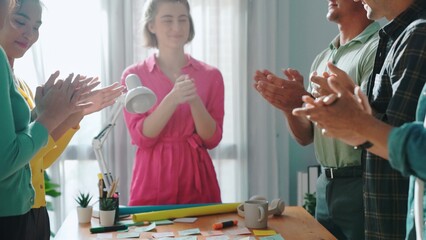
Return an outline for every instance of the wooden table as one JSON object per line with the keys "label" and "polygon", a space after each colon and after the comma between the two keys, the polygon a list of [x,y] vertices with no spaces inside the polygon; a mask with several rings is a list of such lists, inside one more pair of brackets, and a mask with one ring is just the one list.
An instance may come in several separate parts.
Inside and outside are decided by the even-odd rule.
{"label": "wooden table", "polygon": [[[286,240],[300,239],[307,240],[333,240],[337,239],[318,222],[302,207],[287,206],[284,211],[284,215],[278,217],[274,216],[270,216],[268,220],[268,229],[273,230],[280,234]],[[238,226],[224,229],[225,230],[231,230],[240,227],[244,227],[244,219],[240,217],[235,213],[228,213],[226,214],[220,214],[205,216],[200,216],[196,222],[192,223],[175,223],[171,225],[164,225],[155,227],[157,232],[174,232],[175,236],[178,236],[177,232],[184,229],[198,228],[202,231],[212,230],[212,223],[233,219],[238,219]],[[75,240],[80,239],[97,239],[97,234],[91,234],[89,230],[91,226],[99,226],[99,219],[92,218],[91,223],[83,224],[78,223],[76,211],[73,211],[66,219],[60,228],[55,238],[59,240],[66,240],[71,239]],[[150,238],[152,233],[150,231],[145,233],[141,233],[140,238]],[[112,232],[112,239],[116,239],[116,232]],[[204,239],[205,237],[198,235],[197,239]]]}

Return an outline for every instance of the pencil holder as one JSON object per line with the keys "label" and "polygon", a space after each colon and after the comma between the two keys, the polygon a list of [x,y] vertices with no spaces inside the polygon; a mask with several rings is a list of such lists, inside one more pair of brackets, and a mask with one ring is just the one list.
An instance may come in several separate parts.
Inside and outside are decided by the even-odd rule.
{"label": "pencil holder", "polygon": [[112,196],[114,197],[104,198],[99,198],[99,210],[102,211],[111,211],[115,210],[114,224],[116,224],[118,222],[119,218],[119,197],[118,193],[116,193]]}
{"label": "pencil holder", "polygon": [[115,219],[114,223],[116,224],[119,220],[119,194],[120,193],[116,192],[113,197],[115,198],[115,205],[116,203],[115,207],[116,211],[115,212]]}

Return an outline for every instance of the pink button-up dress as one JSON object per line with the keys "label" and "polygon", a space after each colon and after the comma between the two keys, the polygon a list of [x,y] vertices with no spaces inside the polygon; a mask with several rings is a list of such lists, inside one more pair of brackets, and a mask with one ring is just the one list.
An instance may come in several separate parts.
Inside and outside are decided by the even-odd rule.
{"label": "pink button-up dress", "polygon": [[188,55],[188,64],[182,68],[182,73],[187,74],[194,79],[198,93],[206,108],[216,122],[216,131],[210,139],[202,140],[196,132],[189,105],[185,104],[179,105],[171,118],[159,136],[155,138],[148,138],[141,133],[142,126],[146,117],[154,110],[172,89],[174,85],[157,65],[155,55],[152,55],[144,61],[128,67],[124,72],[122,78],[122,85],[127,75],[132,73],[138,75],[143,85],[151,89],[157,96],[157,103],[145,114],[132,114],[124,110],[124,116],[133,144],[137,146],[131,185],[129,206],[150,205],[178,204],[199,203],[214,203],[221,202],[220,190],[212,161],[207,151],[217,146],[222,138],[222,132],[224,112],[224,87],[222,75],[219,70],[195,59]]}

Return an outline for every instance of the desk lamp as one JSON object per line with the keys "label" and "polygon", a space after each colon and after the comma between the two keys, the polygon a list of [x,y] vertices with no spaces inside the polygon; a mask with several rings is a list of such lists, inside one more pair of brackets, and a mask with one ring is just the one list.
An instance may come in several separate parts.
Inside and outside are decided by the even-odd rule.
{"label": "desk lamp", "polygon": [[156,101],[156,96],[150,89],[145,87],[141,85],[141,81],[137,75],[133,74],[129,74],[126,78],[125,82],[128,90],[127,93],[120,96],[117,102],[118,103],[113,111],[113,115],[112,120],[93,138],[92,145],[102,173],[104,177],[105,185],[108,191],[109,191],[113,182],[113,177],[111,172],[104,158],[102,150],[103,145],[108,135],[111,131],[115,125],[118,117],[123,107],[125,107],[128,112],[133,113],[144,113],[150,109],[154,105]]}

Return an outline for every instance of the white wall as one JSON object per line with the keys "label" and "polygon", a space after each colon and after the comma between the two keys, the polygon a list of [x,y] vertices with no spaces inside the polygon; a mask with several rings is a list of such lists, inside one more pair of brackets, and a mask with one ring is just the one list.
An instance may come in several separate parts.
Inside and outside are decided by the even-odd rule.
{"label": "white wall", "polygon": [[[278,44],[278,48],[276,72],[280,72],[282,68],[292,67],[299,70],[305,77],[305,85],[306,87],[311,64],[315,56],[328,45],[338,32],[336,25],[327,21],[326,16],[328,2],[315,0],[279,0],[278,15],[278,41],[284,44]],[[279,131],[277,135],[278,145],[283,144],[288,144],[289,152],[284,152],[282,148],[278,148],[278,153],[279,159],[290,159],[288,176],[282,176],[281,181],[289,181],[289,196],[291,205],[297,204],[297,171],[306,171],[308,165],[316,164],[316,162],[312,145],[305,147],[300,146],[287,132],[285,123],[281,114],[277,114],[277,123]],[[289,29],[289,31],[280,31],[280,26],[284,29]]]}

